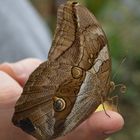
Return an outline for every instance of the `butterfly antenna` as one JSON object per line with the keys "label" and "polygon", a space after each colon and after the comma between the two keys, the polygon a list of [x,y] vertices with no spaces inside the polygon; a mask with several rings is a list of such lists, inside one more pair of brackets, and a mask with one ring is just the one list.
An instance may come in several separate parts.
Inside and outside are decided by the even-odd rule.
{"label": "butterfly antenna", "polygon": [[[104,105],[104,101],[101,93],[99,91],[99,94],[102,106],[105,113],[109,118],[111,118],[109,114],[107,112]],[[95,75],[98,80],[98,75],[95,74]],[[94,69],[93,67],[94,71],[96,70]],[[90,72],[92,73],[91,70]]]}
{"label": "butterfly antenna", "polygon": [[120,68],[122,65],[126,60],[126,55],[122,60],[118,67],[118,69],[113,76],[112,80],[113,79],[114,80],[120,69]]}

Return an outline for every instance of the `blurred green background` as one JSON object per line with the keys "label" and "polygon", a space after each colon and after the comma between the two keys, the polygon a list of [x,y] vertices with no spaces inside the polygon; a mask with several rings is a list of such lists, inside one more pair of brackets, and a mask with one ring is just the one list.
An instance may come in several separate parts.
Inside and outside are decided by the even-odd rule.
{"label": "blurred green background", "polygon": [[[116,0],[118,1],[110,0],[80,0],[78,1],[88,7],[94,14],[97,18],[101,24],[107,36],[109,42],[110,52],[112,59],[112,75],[117,72],[117,74],[113,80],[116,84],[120,83],[124,83],[127,87],[127,92],[124,94],[119,93],[119,105],[120,111],[123,116],[125,120],[125,124],[124,129],[119,132],[111,137],[111,140],[139,140],[140,138],[140,80],[140,45],[139,47],[140,41],[140,0]],[[44,19],[48,24],[53,34],[55,28],[56,20],[56,16],[57,8],[59,4],[65,2],[65,0],[31,0],[31,1],[35,7],[39,12]],[[124,58],[126,58],[125,63],[121,64]]]}

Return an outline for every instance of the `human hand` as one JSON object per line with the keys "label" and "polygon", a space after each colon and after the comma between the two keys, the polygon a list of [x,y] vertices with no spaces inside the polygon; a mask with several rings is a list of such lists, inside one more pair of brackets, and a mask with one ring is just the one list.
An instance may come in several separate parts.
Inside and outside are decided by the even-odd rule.
{"label": "human hand", "polygon": [[[35,138],[27,134],[21,130],[21,129],[14,126],[11,121],[13,113],[14,113],[14,107],[17,100],[22,92],[22,88],[23,86],[27,80],[31,72],[41,63],[39,60],[35,59],[26,59],[12,64],[8,63],[5,63],[0,65],[0,139],[3,140],[36,140]],[[113,133],[121,129],[124,123],[123,119],[118,113],[111,111],[107,111],[108,115],[109,113],[110,119],[103,111],[99,112],[97,112],[92,114],[90,118],[89,118],[73,131],[67,135],[56,140],[103,140],[109,136]]]}

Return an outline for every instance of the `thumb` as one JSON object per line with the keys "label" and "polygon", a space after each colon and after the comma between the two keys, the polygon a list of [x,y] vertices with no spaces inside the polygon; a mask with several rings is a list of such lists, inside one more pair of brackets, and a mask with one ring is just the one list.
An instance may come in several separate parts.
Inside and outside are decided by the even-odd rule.
{"label": "thumb", "polygon": [[29,58],[31,59],[26,59],[19,61],[15,63],[4,63],[0,65],[0,70],[5,72],[9,75],[19,83],[23,86],[27,80],[29,76],[32,72],[41,62],[41,61],[37,59],[33,59]]}

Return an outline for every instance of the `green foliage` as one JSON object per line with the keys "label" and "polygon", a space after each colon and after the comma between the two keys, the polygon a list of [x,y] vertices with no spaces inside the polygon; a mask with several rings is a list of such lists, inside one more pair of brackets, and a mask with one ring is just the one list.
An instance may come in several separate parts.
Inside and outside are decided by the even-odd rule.
{"label": "green foliage", "polygon": [[85,0],[85,4],[86,4],[88,9],[92,12],[97,13],[101,11],[101,9],[102,11],[105,5],[106,5],[108,0],[105,1],[101,0]]}

